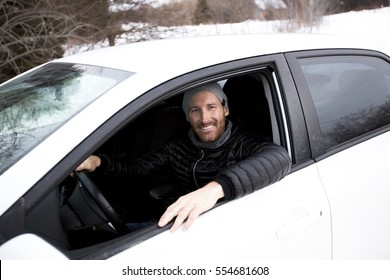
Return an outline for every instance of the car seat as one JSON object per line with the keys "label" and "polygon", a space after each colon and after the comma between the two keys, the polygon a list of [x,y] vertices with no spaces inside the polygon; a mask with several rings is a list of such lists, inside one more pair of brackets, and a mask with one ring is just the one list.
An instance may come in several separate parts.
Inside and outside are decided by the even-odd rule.
{"label": "car seat", "polygon": [[272,130],[269,107],[265,93],[263,84],[260,79],[258,80],[252,76],[248,75],[242,75],[234,77],[228,79],[224,85],[223,89],[228,99],[228,104],[230,113],[228,118],[234,123],[241,126],[246,130],[256,136],[261,138],[266,141],[272,141]]}

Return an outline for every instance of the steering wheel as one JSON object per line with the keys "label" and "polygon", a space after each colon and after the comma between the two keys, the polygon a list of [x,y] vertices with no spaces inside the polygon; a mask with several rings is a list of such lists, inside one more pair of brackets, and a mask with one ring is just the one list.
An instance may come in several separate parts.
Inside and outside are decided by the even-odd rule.
{"label": "steering wheel", "polygon": [[90,178],[85,171],[81,171],[74,172],[75,176],[79,181],[84,188],[88,191],[92,198],[100,209],[105,215],[108,220],[119,234],[123,235],[124,234],[129,233],[129,230],[123,221],[118,214],[107,200],[102,193]]}

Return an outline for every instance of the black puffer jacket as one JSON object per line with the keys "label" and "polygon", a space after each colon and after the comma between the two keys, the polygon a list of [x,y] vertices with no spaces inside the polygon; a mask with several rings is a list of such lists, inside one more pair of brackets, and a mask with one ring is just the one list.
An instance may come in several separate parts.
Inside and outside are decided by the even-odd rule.
{"label": "black puffer jacket", "polygon": [[168,166],[172,169],[183,192],[190,192],[214,180],[221,184],[225,195],[225,200],[244,196],[273,183],[281,179],[290,171],[291,161],[286,150],[282,147],[272,143],[262,143],[246,134],[237,127],[233,127],[230,139],[221,147],[214,149],[201,149],[194,146],[188,136],[184,136],[177,141],[163,145],[158,151],[138,159],[123,161],[114,160],[105,155],[101,155],[102,163],[100,170],[113,175],[124,175],[151,176],[161,168]]}

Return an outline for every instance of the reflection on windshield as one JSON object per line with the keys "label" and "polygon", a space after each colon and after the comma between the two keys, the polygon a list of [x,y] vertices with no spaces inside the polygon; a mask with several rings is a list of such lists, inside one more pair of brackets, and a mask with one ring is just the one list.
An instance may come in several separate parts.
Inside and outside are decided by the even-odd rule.
{"label": "reflection on windshield", "polygon": [[0,175],[16,161],[57,129],[94,100],[132,74],[128,72],[92,66],[63,63],[50,63],[21,77],[0,86]]}

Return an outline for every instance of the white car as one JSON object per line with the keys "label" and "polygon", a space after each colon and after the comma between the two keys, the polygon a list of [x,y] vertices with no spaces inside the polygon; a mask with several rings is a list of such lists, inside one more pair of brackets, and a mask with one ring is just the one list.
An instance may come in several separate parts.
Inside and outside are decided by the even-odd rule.
{"label": "white car", "polygon": [[[390,158],[390,46],[364,39],[315,35],[286,35],[238,35],[152,41],[100,49],[49,62],[2,84],[0,88],[0,259],[116,259],[137,260],[149,258],[158,259],[214,260],[237,259],[390,259],[390,173],[387,165]],[[160,185],[169,180],[169,173],[155,178],[115,178],[81,173],[79,177],[68,176],[88,155],[104,151],[119,157],[138,157],[150,151],[188,127],[181,109],[181,97],[184,90],[211,81],[219,81],[228,96],[232,121],[241,118],[248,129],[286,148],[293,162],[291,172],[279,182],[239,199],[221,204],[201,216],[188,231],[169,232],[169,226],[160,229],[155,221],[129,232],[125,223],[141,224],[159,215],[165,198],[157,197]]]}

